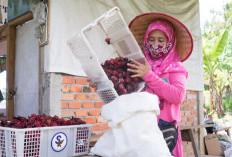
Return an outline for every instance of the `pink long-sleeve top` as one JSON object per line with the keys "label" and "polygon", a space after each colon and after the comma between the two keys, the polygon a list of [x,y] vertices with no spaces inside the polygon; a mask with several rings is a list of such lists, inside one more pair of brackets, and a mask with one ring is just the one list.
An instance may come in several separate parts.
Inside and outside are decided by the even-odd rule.
{"label": "pink long-sleeve top", "polygon": [[163,109],[160,110],[160,115],[156,118],[161,119],[162,119],[166,121],[171,122],[175,120],[178,124],[181,121],[180,104],[184,99],[185,97],[186,87],[187,71],[183,72],[172,72],[163,74],[160,76],[156,75],[152,70],[149,70],[143,77],[144,81],[146,82],[147,86],[145,90],[146,91],[150,93],[156,94],[159,98],[160,99],[160,103],[163,103]]}

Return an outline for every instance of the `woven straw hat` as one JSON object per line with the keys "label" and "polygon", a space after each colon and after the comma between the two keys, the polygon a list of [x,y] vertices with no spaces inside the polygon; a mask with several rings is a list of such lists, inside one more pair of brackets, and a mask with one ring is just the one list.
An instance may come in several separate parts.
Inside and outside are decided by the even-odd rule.
{"label": "woven straw hat", "polygon": [[137,16],[130,22],[129,27],[138,43],[141,49],[143,50],[143,46],[144,36],[148,27],[150,23],[157,19],[163,19],[169,21],[172,25],[175,31],[176,35],[176,46],[178,50],[180,59],[183,62],[189,57],[192,52],[193,48],[193,41],[192,36],[186,26],[181,22],[175,18],[166,14],[154,12],[150,12],[152,13],[148,13],[142,14]]}

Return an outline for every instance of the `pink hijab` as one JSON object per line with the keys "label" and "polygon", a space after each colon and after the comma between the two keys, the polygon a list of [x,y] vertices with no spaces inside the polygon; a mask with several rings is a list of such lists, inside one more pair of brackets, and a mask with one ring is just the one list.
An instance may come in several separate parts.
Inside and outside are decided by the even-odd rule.
{"label": "pink hijab", "polygon": [[149,55],[144,48],[144,53],[147,59],[147,60],[151,67],[153,72],[159,76],[166,73],[171,72],[184,72],[186,75],[186,79],[188,75],[187,72],[182,64],[181,60],[180,60],[176,46],[176,41],[175,34],[174,30],[172,26],[168,21],[159,19],[158,20],[154,20],[148,27],[147,31],[144,37],[144,46],[147,42],[147,41],[149,34],[153,31],[157,29],[162,31],[167,35],[168,39],[168,40],[167,44],[171,44],[172,46],[171,50],[170,51],[167,55],[156,60],[152,60]]}

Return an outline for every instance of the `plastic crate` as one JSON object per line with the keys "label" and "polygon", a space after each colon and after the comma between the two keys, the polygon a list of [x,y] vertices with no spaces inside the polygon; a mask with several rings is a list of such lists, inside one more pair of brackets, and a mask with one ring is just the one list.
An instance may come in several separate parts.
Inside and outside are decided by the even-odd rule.
{"label": "plastic crate", "polygon": [[[124,19],[120,12],[120,8],[115,7],[110,10],[94,21],[82,29],[80,33],[75,36],[68,41],[68,44],[75,57],[79,60],[81,64],[83,69],[88,77],[94,82],[98,82],[98,87],[97,92],[100,97],[105,104],[110,102],[115,99],[118,95],[114,88],[113,84],[108,78],[101,66],[102,63],[109,59],[119,57],[125,57],[136,60],[145,59],[145,57]],[[106,38],[110,38],[110,45],[105,40]]]}
{"label": "plastic crate", "polygon": [[50,127],[34,128],[18,129],[14,128],[0,127],[0,156],[3,157],[54,157],[77,156],[87,154],[89,150],[89,144],[91,132],[91,125],[86,124],[82,125],[58,126]]}

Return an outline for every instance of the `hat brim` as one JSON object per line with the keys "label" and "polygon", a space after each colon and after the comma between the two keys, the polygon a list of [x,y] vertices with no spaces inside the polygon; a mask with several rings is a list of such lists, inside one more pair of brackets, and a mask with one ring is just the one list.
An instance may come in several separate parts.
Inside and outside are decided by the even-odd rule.
{"label": "hat brim", "polygon": [[150,12],[152,13],[147,13],[137,16],[130,22],[129,27],[134,36],[137,41],[139,45],[143,52],[143,48],[144,36],[148,27],[150,23],[157,19],[163,19],[169,21],[172,25],[175,31],[176,35],[176,46],[179,53],[180,60],[183,62],[191,55],[193,48],[193,41],[191,33],[189,31],[185,25],[177,19],[166,14],[154,12]]}

